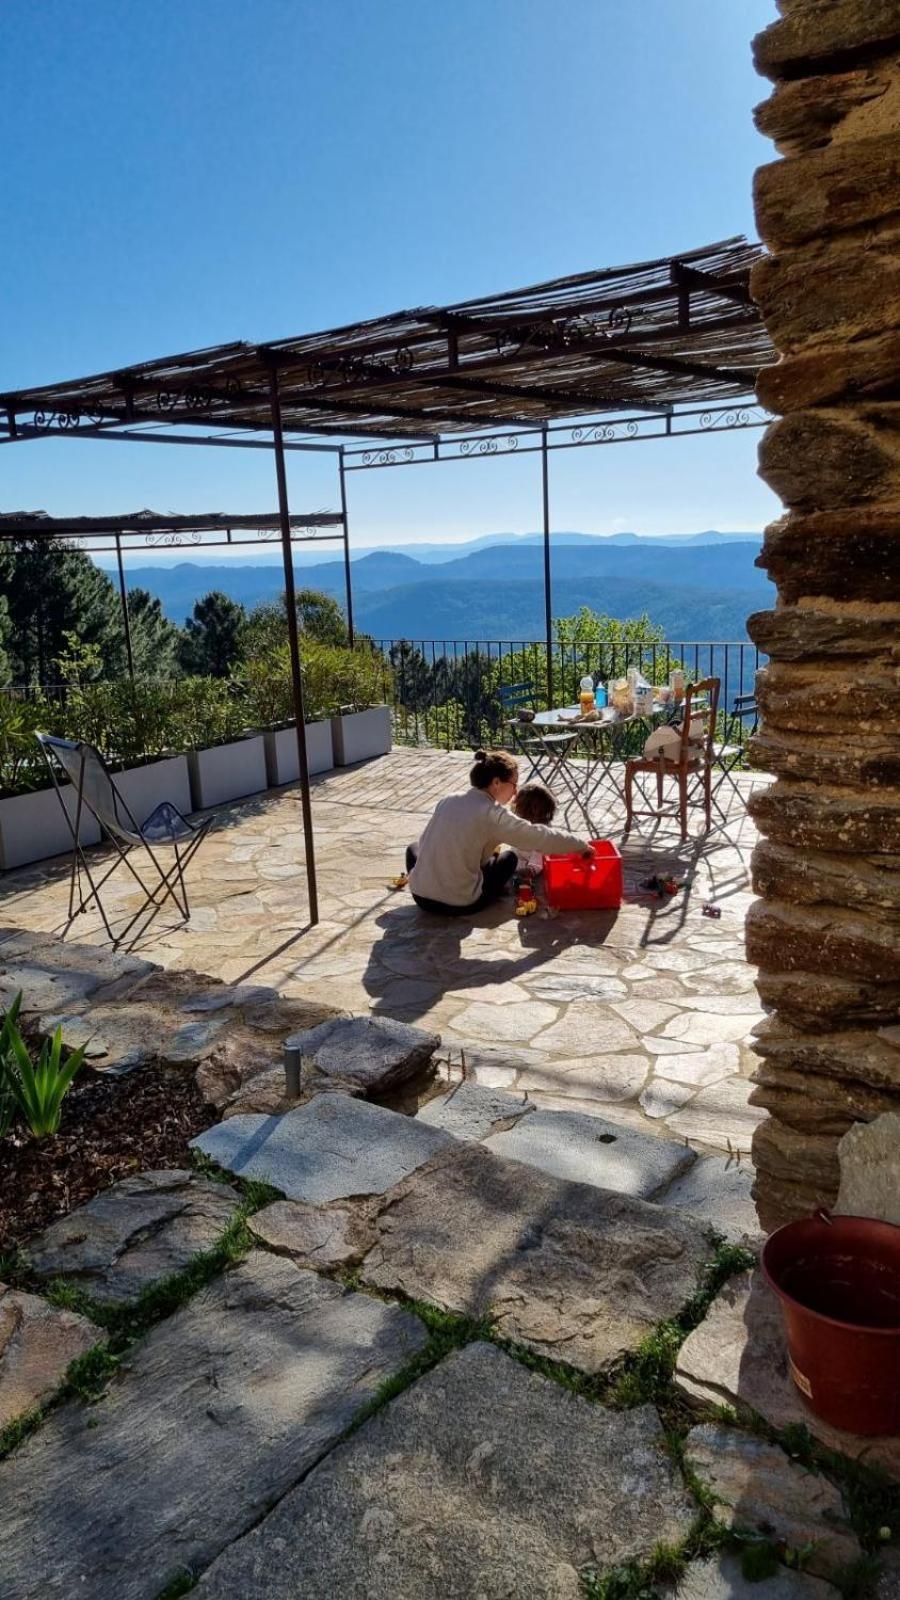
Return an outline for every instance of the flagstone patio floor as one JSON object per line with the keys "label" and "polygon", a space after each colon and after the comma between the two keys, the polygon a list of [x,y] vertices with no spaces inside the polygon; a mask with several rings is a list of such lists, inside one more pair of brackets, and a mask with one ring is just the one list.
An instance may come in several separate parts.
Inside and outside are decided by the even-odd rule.
{"label": "flagstone patio floor", "polygon": [[[404,844],[418,836],[439,797],[467,785],[467,754],[398,749],[383,758],[313,779],[313,812],[318,870],[320,922],[309,927],[299,790],[294,785],[216,809],[216,825],[190,872],[191,921],[182,927],[161,913],[132,948],[168,970],[192,969],[224,980],[270,984],[292,998],[311,998],[357,1013],[385,1014],[441,1033],[450,1076],[460,1073],[462,1052],[483,1084],[524,1089],[542,1108],[594,1111],[630,1126],[683,1138],[698,1148],[748,1156],[752,1130],[762,1115],[747,1104],[753,1067],[752,1030],[762,1014],[744,951],[743,919],[750,900],[749,859],[756,835],[743,799],[761,775],[741,774],[736,795],[725,783],[718,794],[728,819],[705,836],[699,811],[691,813],[690,836],[683,845],[671,818],[622,837],[622,808],[615,796],[593,814],[595,836],[615,838],[625,857],[626,902],[618,913],[557,913],[516,919],[512,896],[474,918],[439,920],[421,911],[389,882],[402,869]],[[4,924],[42,933],[63,930],[68,896],[68,861],[57,858],[0,878]],[[123,923],[137,903],[128,874],[118,869],[103,894],[112,919]],[[641,879],[665,871],[687,879],[685,888],[663,903],[639,889]],[[71,934],[80,941],[103,942],[103,926],[93,910],[77,918]],[[703,917],[706,902],[715,902],[721,918]]]}

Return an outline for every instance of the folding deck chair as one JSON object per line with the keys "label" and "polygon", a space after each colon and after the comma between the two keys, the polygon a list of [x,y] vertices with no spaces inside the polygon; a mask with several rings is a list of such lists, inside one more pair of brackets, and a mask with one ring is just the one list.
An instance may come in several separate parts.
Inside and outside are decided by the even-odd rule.
{"label": "folding deck chair", "polygon": [[[139,825],[98,751],[87,743],[36,733],[73,840],[68,919],[66,932],[77,914],[83,913],[94,899],[113,947],[122,944],[136,923],[152,907],[149,922],[170,898],[186,922],[190,915],[184,871],[210,829],[212,817],[193,824],[171,803],[163,800],[143,823]],[[146,897],[120,934],[114,935],[98,891],[122,861]],[[117,858],[96,883],[80,840],[80,825],[83,808],[92,814],[115,846]],[[132,853],[143,847],[160,881],[146,884],[131,859]],[[65,805],[57,775],[57,765],[76,792],[74,823]],[[162,847],[174,850],[174,861],[167,871],[155,852]],[[86,896],[82,887],[82,871],[91,887]]]}

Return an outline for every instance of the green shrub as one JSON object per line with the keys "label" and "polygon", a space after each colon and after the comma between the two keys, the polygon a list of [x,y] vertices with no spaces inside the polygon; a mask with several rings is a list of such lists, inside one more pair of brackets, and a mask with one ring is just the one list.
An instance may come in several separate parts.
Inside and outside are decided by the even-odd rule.
{"label": "green shrub", "polygon": [[360,644],[353,648],[321,644],[312,640],[304,640],[302,653],[307,718],[311,720],[343,710],[360,711],[386,702],[390,673],[384,658],[370,645]]}
{"label": "green shrub", "polygon": [[233,682],[244,703],[248,726],[270,728],[293,718],[293,703],[290,652],[287,644],[274,644],[270,642],[265,650],[253,658],[243,662],[235,672]]}
{"label": "green shrub", "polygon": [[50,781],[46,766],[35,738],[36,731],[54,731],[52,709],[43,698],[21,699],[8,690],[0,690],[0,798],[49,786]]}
{"label": "green shrub", "polygon": [[215,746],[240,737],[247,725],[247,709],[239,688],[222,679],[194,677],[175,681],[173,685],[175,748],[182,750],[193,750]]}

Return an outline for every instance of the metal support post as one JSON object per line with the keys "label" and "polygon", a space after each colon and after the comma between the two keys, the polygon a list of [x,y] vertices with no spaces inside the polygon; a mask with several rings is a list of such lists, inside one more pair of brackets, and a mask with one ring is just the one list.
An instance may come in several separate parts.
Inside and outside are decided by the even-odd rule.
{"label": "metal support post", "polygon": [[131,632],[120,535],[116,533],[115,541],[123,622],[127,661],[127,666],[129,677],[134,682],[134,664]]}
{"label": "metal support post", "polygon": [[544,586],[545,614],[546,669],[548,710],[553,704],[553,635],[552,612],[549,487],[549,460],[547,427],[542,430],[541,456],[542,472],[543,526]]}
{"label": "metal support post", "polygon": [[354,627],[352,597],[352,587],[345,474],[344,447],[341,446],[339,458],[339,475],[341,503],[345,578],[347,629],[350,647],[354,645]]}
{"label": "metal support post", "polygon": [[281,533],[292,684],[292,689],[298,751],[308,890],[310,923],[314,926],[319,922],[317,886],[302,681],[292,552],[290,519],[277,369],[272,365],[269,372],[269,390]]}

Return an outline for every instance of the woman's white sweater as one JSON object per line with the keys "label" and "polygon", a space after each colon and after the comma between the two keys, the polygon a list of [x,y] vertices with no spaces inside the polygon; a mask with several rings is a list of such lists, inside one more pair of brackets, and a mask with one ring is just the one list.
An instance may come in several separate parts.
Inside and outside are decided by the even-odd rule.
{"label": "woman's white sweater", "polygon": [[471,905],[482,892],[482,868],[497,847],[506,844],[525,852],[534,851],[550,855],[559,855],[587,849],[589,841],[548,826],[529,823],[495,802],[485,791],[472,787],[463,793],[449,796],[439,802],[419,841],[417,861],[410,875],[409,887],[416,896],[455,906]]}

